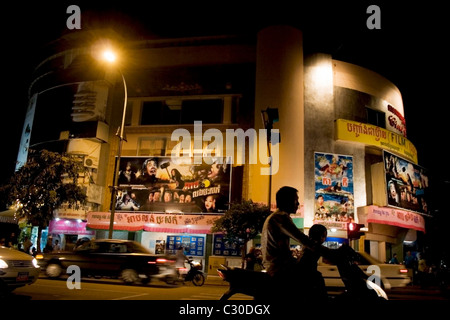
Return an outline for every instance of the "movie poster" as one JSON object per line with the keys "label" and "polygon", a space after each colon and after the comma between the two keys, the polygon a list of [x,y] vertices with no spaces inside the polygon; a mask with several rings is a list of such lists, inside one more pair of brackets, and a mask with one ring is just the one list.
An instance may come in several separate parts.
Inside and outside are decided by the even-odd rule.
{"label": "movie poster", "polygon": [[429,213],[429,210],[427,202],[428,198],[428,178],[426,169],[388,152],[384,151],[383,156],[385,167],[387,195],[387,200],[388,206],[411,210],[421,213]]}
{"label": "movie poster", "polygon": [[[353,161],[352,156],[334,154],[320,153],[315,152],[315,215],[314,219],[315,223],[333,222],[340,222],[343,223],[354,221],[353,167]],[[339,223],[335,224],[339,227]],[[344,228],[344,223],[341,227]]]}
{"label": "movie poster", "polygon": [[205,158],[202,164],[194,164],[193,158],[190,164],[175,164],[170,157],[121,157],[118,182],[119,188],[116,210],[173,213],[216,213],[225,212],[228,208],[230,197],[231,165],[222,158]]}

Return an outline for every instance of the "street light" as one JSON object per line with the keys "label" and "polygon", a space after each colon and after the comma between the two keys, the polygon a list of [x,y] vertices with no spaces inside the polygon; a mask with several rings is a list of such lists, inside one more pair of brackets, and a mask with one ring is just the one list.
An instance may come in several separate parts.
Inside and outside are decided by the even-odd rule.
{"label": "street light", "polygon": [[[271,130],[273,127],[273,123],[277,122],[279,121],[278,108],[269,108],[269,107],[265,110],[261,110],[262,122],[264,127],[267,132],[267,140],[268,156],[270,168],[269,180],[268,201],[269,210],[271,210],[271,203],[272,181],[272,158],[271,149],[270,145],[272,144],[272,134]],[[280,142],[280,136],[279,135],[276,143]]]}
{"label": "street light", "polygon": [[[109,230],[108,238],[112,239],[114,224],[116,201],[118,186],[119,167],[121,158],[122,149],[124,138],[124,130],[126,114],[127,106],[127,87],[124,75],[118,67],[118,70],[120,74],[123,82],[124,92],[124,101],[122,118],[121,125],[118,129],[116,134],[119,138],[119,142],[116,160],[115,161],[115,171],[114,175],[113,184],[111,188],[111,208]],[[116,56],[114,52],[110,50],[105,50],[102,55],[102,59],[110,63],[115,63],[116,59]]]}

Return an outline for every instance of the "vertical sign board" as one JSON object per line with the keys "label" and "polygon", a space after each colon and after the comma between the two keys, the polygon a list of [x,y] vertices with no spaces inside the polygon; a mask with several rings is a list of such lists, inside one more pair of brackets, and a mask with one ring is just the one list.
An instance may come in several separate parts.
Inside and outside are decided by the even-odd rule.
{"label": "vertical sign board", "polygon": [[321,223],[326,225],[331,223],[339,228],[345,228],[345,223],[354,221],[354,202],[353,179],[353,160],[352,156],[315,152],[315,210],[314,223]]}

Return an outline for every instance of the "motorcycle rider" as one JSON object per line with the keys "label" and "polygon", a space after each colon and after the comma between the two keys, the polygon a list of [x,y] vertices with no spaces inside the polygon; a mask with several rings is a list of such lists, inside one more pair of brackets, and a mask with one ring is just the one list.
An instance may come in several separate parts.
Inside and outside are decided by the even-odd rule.
{"label": "motorcycle rider", "polygon": [[179,246],[176,252],[176,261],[175,265],[179,279],[181,279],[180,267],[181,268],[185,268],[185,262],[190,260],[186,257],[186,256],[184,252],[184,248],[183,246]]}
{"label": "motorcycle rider", "polygon": [[[307,289],[307,296],[304,298],[315,299],[322,301],[327,300],[328,296],[323,275],[317,270],[318,264],[318,260],[320,257],[318,250],[315,251],[303,246],[301,256],[298,263],[299,269],[299,275],[302,287]],[[324,225],[318,224],[314,224],[309,231],[309,238],[316,243],[320,245],[324,243],[327,236],[327,229]]]}
{"label": "motorcycle rider", "polygon": [[299,204],[298,190],[292,187],[284,186],[277,191],[276,198],[277,210],[269,215],[265,221],[261,236],[261,248],[263,256],[264,265],[268,273],[271,277],[271,284],[267,291],[268,295],[278,299],[290,299],[295,298],[290,296],[293,291],[298,292],[298,288],[301,283],[298,272],[299,272],[297,261],[292,255],[290,248],[290,238],[298,241],[304,246],[317,253],[322,256],[328,249],[322,246],[301,232],[290,217],[290,213],[294,213],[297,211]]}

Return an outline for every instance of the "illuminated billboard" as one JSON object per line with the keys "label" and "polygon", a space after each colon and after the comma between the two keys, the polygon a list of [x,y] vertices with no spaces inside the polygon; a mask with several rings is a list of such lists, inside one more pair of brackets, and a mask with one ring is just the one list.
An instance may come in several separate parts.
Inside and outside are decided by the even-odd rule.
{"label": "illuminated billboard", "polygon": [[341,228],[345,228],[345,223],[354,221],[354,202],[353,179],[353,160],[352,156],[315,152],[315,223],[320,223],[328,225],[332,222],[333,227]]}
{"label": "illuminated billboard", "polygon": [[387,196],[387,200],[388,206],[410,210],[422,213],[429,213],[428,200],[428,190],[429,188],[428,177],[426,169],[388,152],[384,150],[383,154],[384,166],[386,180]]}
{"label": "illuminated billboard", "polygon": [[228,208],[230,196],[231,165],[222,158],[207,158],[200,164],[195,164],[192,157],[191,163],[175,164],[171,157],[121,157],[119,166],[119,189],[116,210],[174,213],[212,213],[225,212]]}

